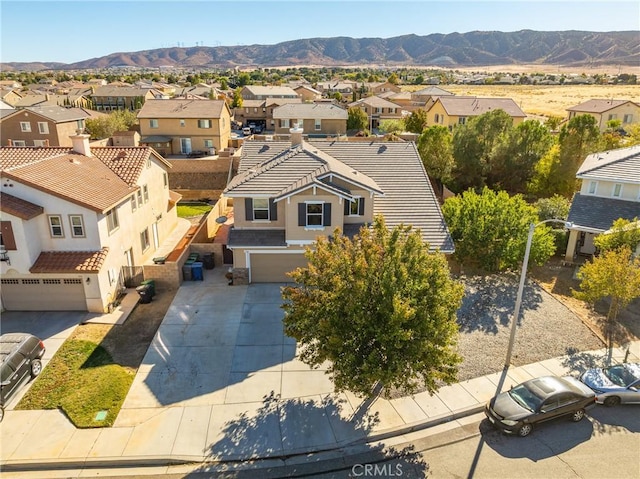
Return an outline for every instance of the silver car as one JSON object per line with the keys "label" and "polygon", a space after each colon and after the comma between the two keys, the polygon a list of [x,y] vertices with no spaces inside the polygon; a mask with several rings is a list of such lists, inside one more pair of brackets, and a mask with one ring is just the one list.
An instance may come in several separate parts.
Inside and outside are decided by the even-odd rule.
{"label": "silver car", "polygon": [[603,368],[596,368],[587,370],[580,376],[580,380],[593,390],[596,394],[596,401],[607,406],[614,406],[618,404],[640,404],[640,363],[625,363]]}

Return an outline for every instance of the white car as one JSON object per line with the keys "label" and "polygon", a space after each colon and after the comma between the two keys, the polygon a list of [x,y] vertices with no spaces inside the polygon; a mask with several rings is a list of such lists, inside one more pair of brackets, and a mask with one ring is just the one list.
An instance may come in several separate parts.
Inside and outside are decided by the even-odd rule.
{"label": "white car", "polygon": [[589,387],[596,393],[596,402],[609,406],[614,406],[620,404],[640,404],[640,363],[625,363],[603,368],[596,368],[587,370],[580,376],[580,380]]}

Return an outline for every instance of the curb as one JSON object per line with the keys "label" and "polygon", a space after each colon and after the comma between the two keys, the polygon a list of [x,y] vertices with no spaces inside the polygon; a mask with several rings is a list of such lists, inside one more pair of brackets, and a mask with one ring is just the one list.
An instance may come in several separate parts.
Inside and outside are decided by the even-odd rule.
{"label": "curb", "polygon": [[[339,443],[331,447],[310,449],[282,455],[251,459],[209,460],[205,457],[176,455],[164,456],[146,456],[87,458],[76,460],[53,459],[47,460],[38,459],[18,461],[9,460],[0,462],[0,468],[6,472],[16,472],[87,469],[176,466],[189,464],[236,470],[249,470],[294,467],[299,468],[307,466],[316,468],[319,462],[329,462],[334,470],[338,462],[344,462],[344,458],[354,456],[365,456],[372,452],[369,444],[403,436],[480,413],[484,410],[484,405],[474,405],[450,414],[444,414],[422,421],[381,431],[377,434],[352,441]],[[320,460],[311,462],[312,456]],[[321,456],[329,456],[322,460]]]}

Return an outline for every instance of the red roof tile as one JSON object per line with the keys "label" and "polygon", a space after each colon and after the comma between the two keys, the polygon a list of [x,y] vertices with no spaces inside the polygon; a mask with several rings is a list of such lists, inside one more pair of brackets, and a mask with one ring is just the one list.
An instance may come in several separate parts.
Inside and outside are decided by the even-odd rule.
{"label": "red roof tile", "polygon": [[31,219],[43,213],[43,207],[6,193],[0,192],[0,211],[7,213],[25,220]]}
{"label": "red roof tile", "polygon": [[108,249],[106,247],[99,251],[80,251],[60,252],[56,251],[42,252],[38,258],[30,269],[30,273],[66,273],[89,272],[96,273],[100,271],[108,253]]}

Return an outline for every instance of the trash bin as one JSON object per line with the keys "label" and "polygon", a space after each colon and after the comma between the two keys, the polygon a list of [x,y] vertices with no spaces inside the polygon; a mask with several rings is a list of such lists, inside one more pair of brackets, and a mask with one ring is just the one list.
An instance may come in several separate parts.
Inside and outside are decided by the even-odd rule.
{"label": "trash bin", "polygon": [[184,282],[185,281],[190,281],[193,279],[192,276],[192,267],[193,263],[189,264],[185,263],[185,264],[182,269]]}
{"label": "trash bin", "polygon": [[149,285],[141,285],[136,288],[136,290],[140,297],[140,303],[145,304],[150,303],[152,300],[152,296],[150,290],[151,289]]}
{"label": "trash bin", "polygon": [[192,266],[192,279],[195,281],[203,281],[203,263],[201,262],[194,262]]}
{"label": "trash bin", "polygon": [[141,282],[141,285],[148,285],[150,288],[150,292],[152,297],[155,296],[156,292],[155,284],[155,280],[151,279],[150,280],[146,280]]}
{"label": "trash bin", "polygon": [[213,253],[208,253],[203,255],[203,260],[204,268],[208,270],[214,269],[215,264],[214,263],[214,258]]}
{"label": "trash bin", "polygon": [[198,262],[200,261],[200,254],[198,253],[191,253],[189,256],[187,261]]}

